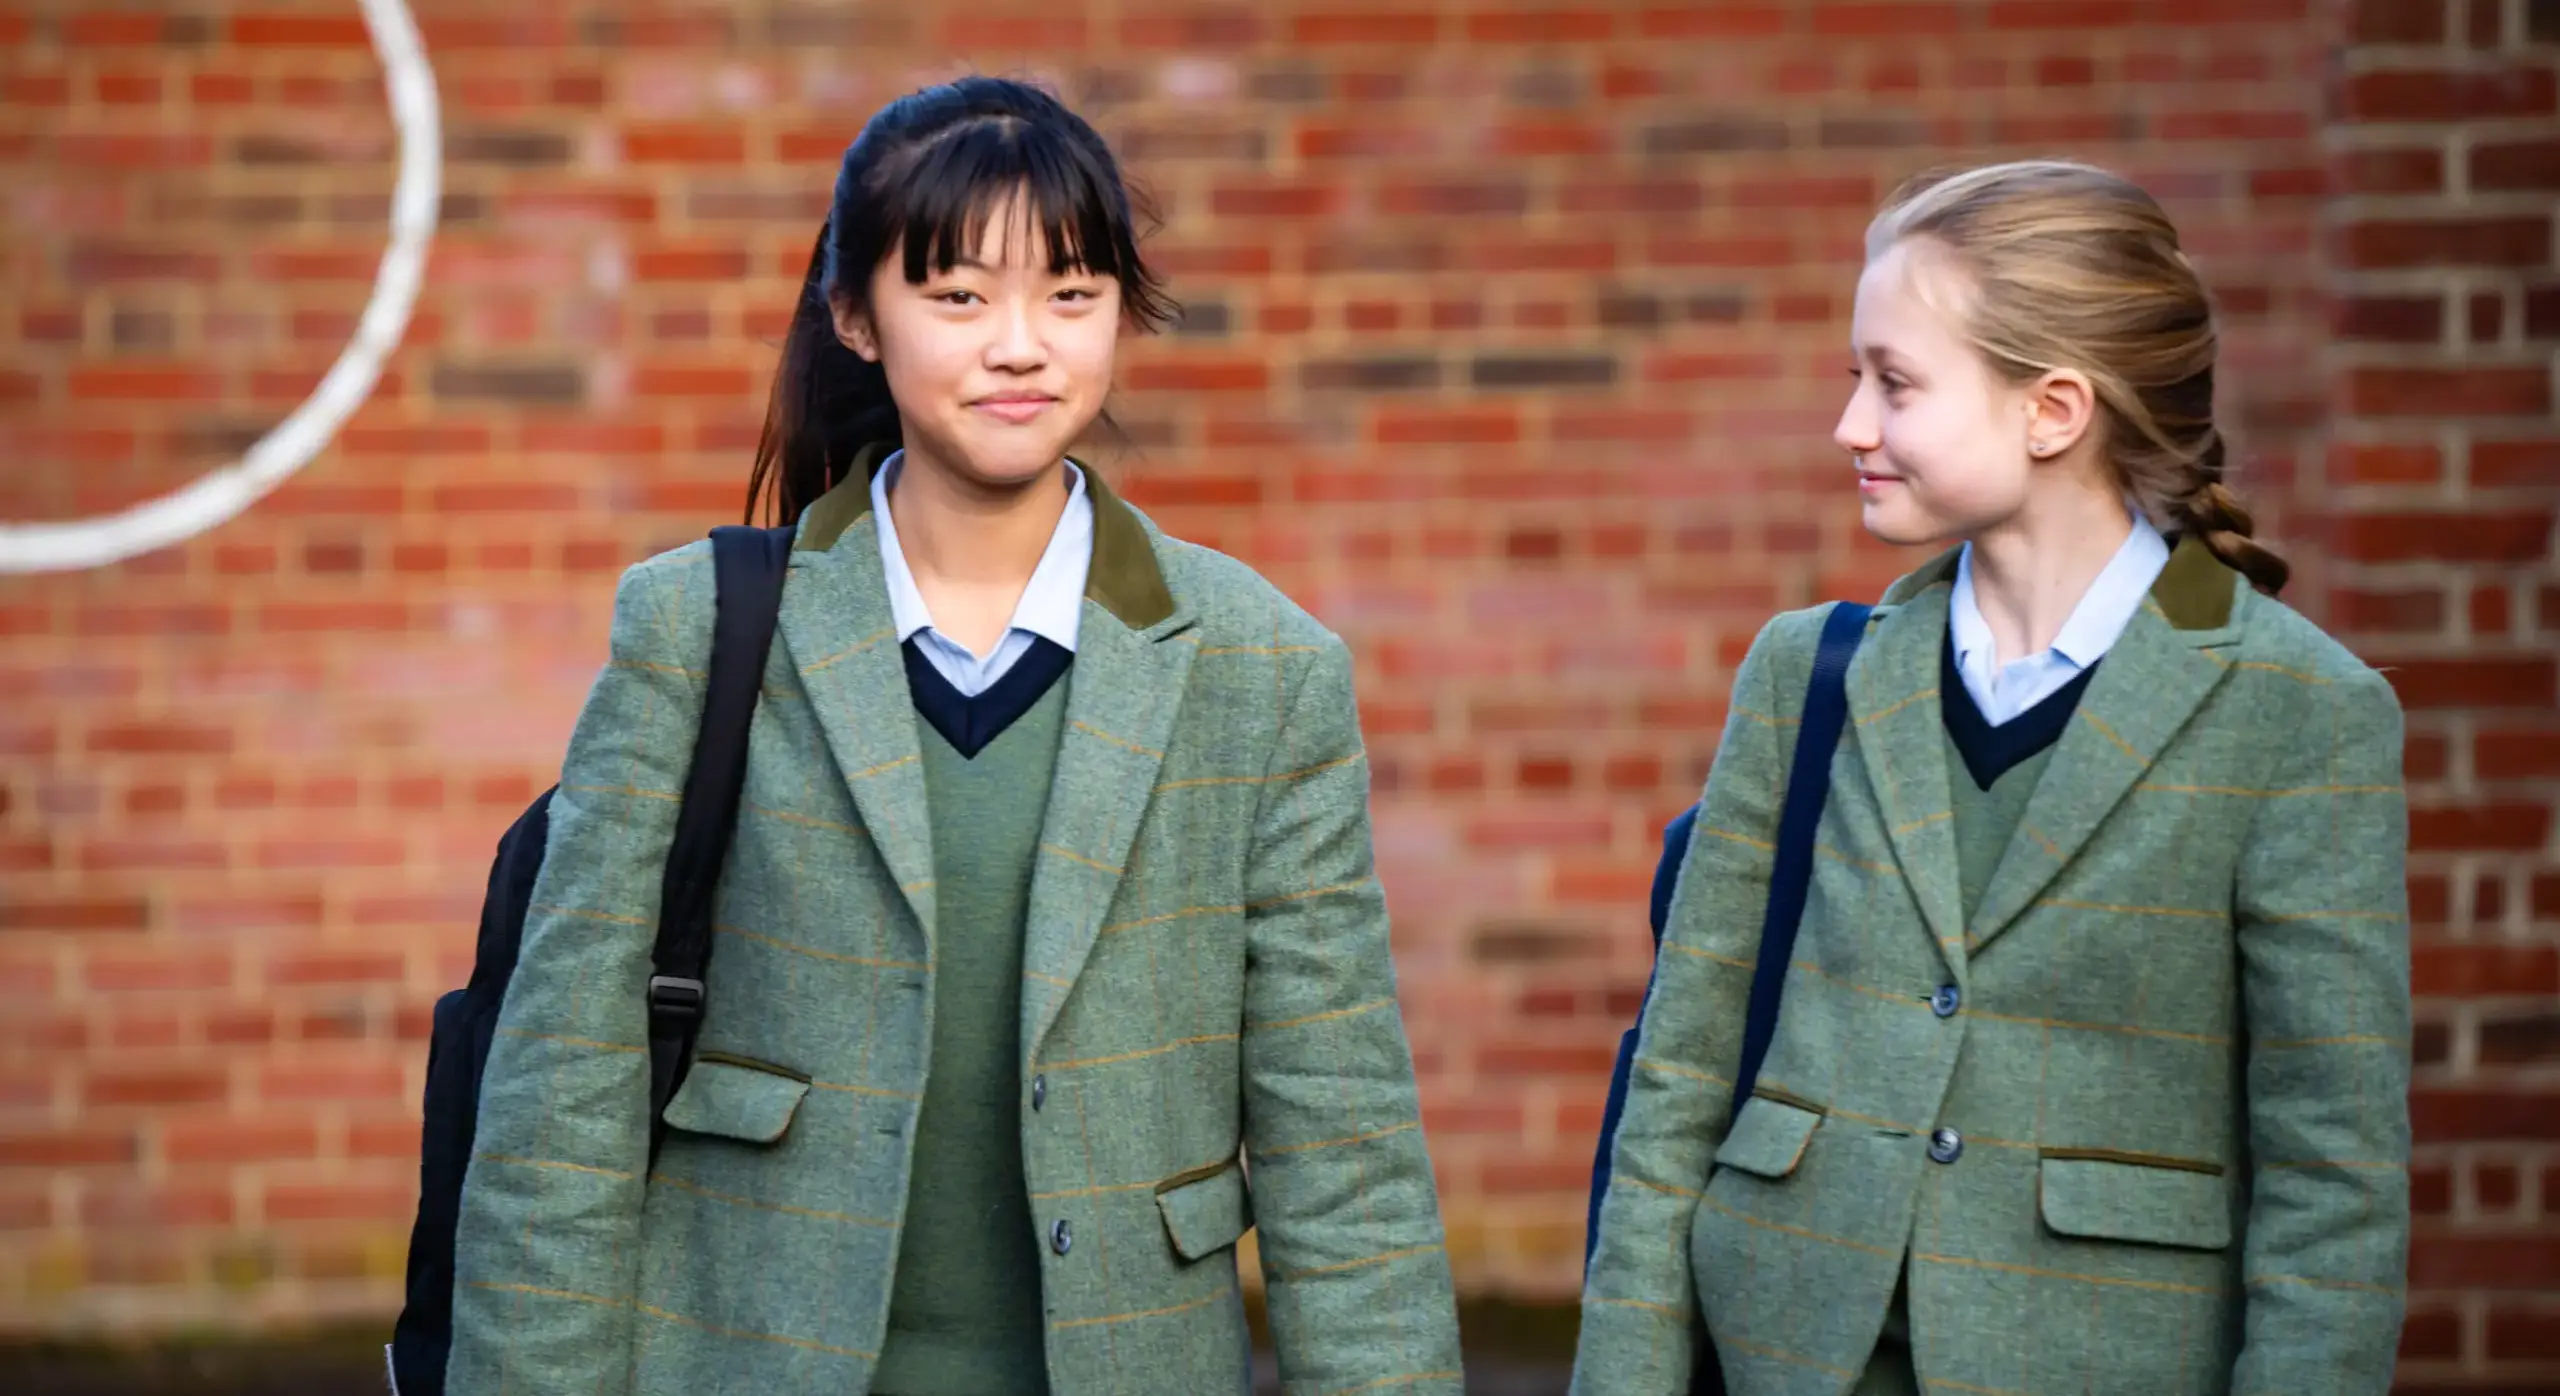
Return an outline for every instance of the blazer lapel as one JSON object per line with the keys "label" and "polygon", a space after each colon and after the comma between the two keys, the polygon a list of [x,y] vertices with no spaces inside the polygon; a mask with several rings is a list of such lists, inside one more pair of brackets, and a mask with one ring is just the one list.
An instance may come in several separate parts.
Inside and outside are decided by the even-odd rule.
{"label": "blazer lapel", "polygon": [[2181,541],[2141,609],[2102,660],[1982,895],[1967,936],[1968,949],[1976,952],[2020,917],[2084,848],[2101,824],[2228,672],[2228,662],[2215,651],[2238,640],[2231,613],[2238,600],[2239,578],[2195,539]]}
{"label": "blazer lapel", "polygon": [[1955,554],[1951,551],[1897,583],[1848,672],[1846,687],[1855,745],[1899,863],[1934,940],[1952,971],[1963,969],[1961,889],[1958,884],[1949,772],[1939,694],[1940,650],[1945,641]]}
{"label": "blazer lapel", "polygon": [[917,721],[889,604],[876,534],[870,520],[867,457],[837,487],[803,512],[777,627],[836,764],[846,782],[865,828],[921,928],[928,959],[934,943],[933,848]]}
{"label": "blazer lapel", "polygon": [[1194,617],[1166,588],[1147,524],[1088,470],[1087,483],[1095,508],[1094,554],[1074,664],[1069,671],[1066,722],[1033,869],[1024,954],[1022,1039],[1025,1069],[1034,1060],[1086,961],[1121,880],[1171,737],[1197,644],[1180,638]]}

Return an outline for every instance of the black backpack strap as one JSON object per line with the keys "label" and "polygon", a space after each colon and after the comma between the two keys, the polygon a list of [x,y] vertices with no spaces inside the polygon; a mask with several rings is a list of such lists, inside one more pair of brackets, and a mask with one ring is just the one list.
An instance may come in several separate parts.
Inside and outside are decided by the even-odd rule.
{"label": "black backpack strap", "polygon": [[1826,616],[1808,686],[1783,803],[1760,942],[1749,999],[1742,1054],[1730,1110],[1735,1114],[1750,1097],[1774,1034],[1785,975],[1792,958],[1810,885],[1816,832],[1825,803],[1832,764],[1846,716],[1845,674],[1862,638],[1870,607],[1842,602]]}
{"label": "black backpack strap", "polygon": [[661,909],[648,992],[651,1075],[650,1121],[652,1162],[664,1133],[662,1113],[681,1081],[705,1005],[714,895],[736,822],[746,767],[750,729],[778,616],[794,531],[731,526],[713,530],[716,614],[702,714],[663,876]]}

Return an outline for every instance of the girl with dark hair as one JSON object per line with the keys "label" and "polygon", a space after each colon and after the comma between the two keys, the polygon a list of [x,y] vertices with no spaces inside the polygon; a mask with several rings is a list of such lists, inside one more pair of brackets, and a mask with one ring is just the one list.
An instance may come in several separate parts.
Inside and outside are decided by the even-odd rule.
{"label": "girl with dark hair", "polygon": [[645,994],[664,861],[701,697],[712,619],[710,550],[697,544],[634,567],[618,592],[612,655],[578,723],[485,1086],[458,1236],[451,1389],[469,1392],[1167,1393],[1248,1390],[1250,1354],[1235,1244],[1256,1226],[1280,1373],[1290,1391],[1459,1391],[1454,1306],[1370,846],[1365,768],[1345,646],[1243,565],[1165,536],[1066,452],[1101,415],[1120,332],[1167,318],[1115,160],[1090,126],[1034,87],[976,77],[910,94],[878,113],[846,153],[777,374],[749,503],[795,531],[780,621],[753,730],[697,1046],[651,1159]]}

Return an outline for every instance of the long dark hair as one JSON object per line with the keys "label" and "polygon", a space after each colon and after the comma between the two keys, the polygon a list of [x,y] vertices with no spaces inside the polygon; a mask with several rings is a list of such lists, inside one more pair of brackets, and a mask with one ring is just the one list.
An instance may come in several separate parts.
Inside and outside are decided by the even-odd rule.
{"label": "long dark hair", "polygon": [[900,420],[882,367],[852,352],[837,338],[831,298],[864,295],[873,271],[894,250],[902,252],[904,277],[916,285],[965,256],[996,209],[1020,194],[1023,222],[1043,235],[1053,274],[1077,267],[1120,283],[1124,318],[1150,330],[1169,321],[1175,308],[1138,251],[1142,211],[1097,131],[1048,93],[1018,81],[974,75],[904,95],[873,116],[843,155],[827,220],[818,235],[777,368],[749,484],[747,516],[787,524],[842,477],[864,445],[901,443]]}

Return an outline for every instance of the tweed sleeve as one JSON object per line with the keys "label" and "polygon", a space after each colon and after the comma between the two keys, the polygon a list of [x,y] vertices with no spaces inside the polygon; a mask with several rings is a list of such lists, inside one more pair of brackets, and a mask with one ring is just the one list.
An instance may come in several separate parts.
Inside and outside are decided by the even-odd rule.
{"label": "tweed sleeve", "polygon": [[2238,1395],[2302,1391],[2379,1396],[2390,1388],[2402,1312],[2408,1224],[2410,978],[2405,879],[2407,820],[2402,781],[2402,719],[2393,692],[2377,674],[2361,672],[2312,687],[2306,719],[2242,850],[2235,909],[2249,1039],[2247,1089],[2253,1180],[2245,1243],[2246,1333],[2231,1389]]}
{"label": "tweed sleeve", "polygon": [[665,859],[699,714],[711,601],[706,552],[641,565],[625,575],[616,597],[610,662],[595,682],[576,726],[551,808],[548,844],[482,1081],[476,1138],[459,1209],[449,1389],[458,1392],[574,1392],[607,1396],[627,1390],[647,1130],[648,1055],[644,1000]]}
{"label": "tweed sleeve", "polygon": [[1309,1393],[1382,1389],[1455,1395],[1461,1388],[1454,1294],[1429,1159],[1420,1127],[1411,1055],[1397,1004],[1387,911],[1372,859],[1368,781],[1346,647],[1328,633],[1298,666],[1258,808],[1246,869],[1245,1021],[1241,1043],[1245,1142],[1272,1331],[1284,1390]]}
{"label": "tweed sleeve", "polygon": [[1687,1242],[1716,1150],[1727,1127],[1751,977],[1764,917],[1786,760],[1799,703],[1781,704],[1775,657],[1784,616],[1764,627],[1737,672],[1728,715],[1669,911],[1652,987],[1645,1004],[1595,1252],[1586,1281],[1572,1390],[1579,1396],[1684,1396],[1691,1376],[1697,1304]]}

